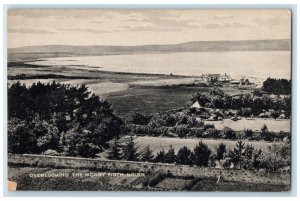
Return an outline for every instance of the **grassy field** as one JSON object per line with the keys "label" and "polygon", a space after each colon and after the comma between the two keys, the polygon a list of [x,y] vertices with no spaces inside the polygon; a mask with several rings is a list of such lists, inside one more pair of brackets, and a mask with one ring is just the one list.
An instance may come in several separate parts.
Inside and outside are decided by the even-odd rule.
{"label": "grassy field", "polygon": [[176,86],[141,86],[139,87],[129,88],[129,89],[115,93],[112,93],[107,97],[108,101],[112,103],[112,106],[118,115],[125,116],[130,112],[133,111],[139,112],[145,114],[153,114],[158,112],[162,112],[183,107],[184,106],[190,106],[190,98],[193,93],[200,92],[207,92],[211,89],[208,87],[198,87]]}
{"label": "grassy field", "polygon": [[[193,150],[196,145],[198,145],[201,140],[199,139],[182,139],[178,138],[156,137],[150,137],[147,136],[143,137],[136,137],[135,142],[139,148],[141,150],[147,146],[149,144],[150,148],[155,154],[161,150],[163,149],[167,152],[171,145],[175,150],[176,154],[181,147],[185,146],[192,150]],[[225,144],[227,148],[232,149],[236,146],[237,141],[227,140],[202,139],[202,142],[208,145],[209,148],[213,150],[221,143]],[[260,149],[265,150],[274,143],[270,143],[263,141],[247,141],[246,140],[245,145],[249,144],[253,145],[255,149]]]}
{"label": "grassy field", "polygon": [[255,118],[251,120],[248,120],[244,118],[238,121],[234,121],[230,119],[225,119],[221,121],[203,121],[206,123],[210,124],[214,124],[216,129],[221,130],[225,127],[227,127],[231,128],[236,131],[241,131],[245,129],[250,129],[254,131],[260,131],[264,124],[267,126],[269,131],[278,132],[282,131],[285,132],[290,132],[290,120],[283,119],[281,120],[267,119],[259,118]]}
{"label": "grassy field", "polygon": [[[288,191],[290,187],[289,185],[270,184],[226,181],[221,180],[217,185],[216,178],[193,178],[171,177],[167,176],[153,187],[147,186],[147,182],[151,180],[154,176],[153,174],[145,174],[145,176],[107,176],[109,175],[101,176],[72,176],[72,173],[81,174],[83,175],[93,173],[99,174],[101,172],[95,172],[87,170],[65,169],[37,168],[33,167],[9,167],[8,172],[8,179],[11,181],[17,182],[17,191],[97,191]],[[29,175],[40,173],[51,174],[68,174],[68,177],[33,177]]]}

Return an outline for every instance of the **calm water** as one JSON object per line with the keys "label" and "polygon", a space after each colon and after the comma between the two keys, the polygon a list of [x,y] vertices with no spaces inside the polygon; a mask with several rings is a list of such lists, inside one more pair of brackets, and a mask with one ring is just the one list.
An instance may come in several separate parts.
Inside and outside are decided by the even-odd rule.
{"label": "calm water", "polygon": [[119,72],[148,73],[153,73],[187,75],[199,75],[209,73],[227,73],[234,77],[238,77],[242,75],[263,78],[269,77],[290,79],[291,60],[289,51],[256,51],[254,52],[208,52],[186,53],[153,54],[120,55],[98,56],[63,57],[46,59],[43,61],[30,62],[34,64],[49,66],[59,66],[63,65],[72,68],[90,68],[108,71]]}

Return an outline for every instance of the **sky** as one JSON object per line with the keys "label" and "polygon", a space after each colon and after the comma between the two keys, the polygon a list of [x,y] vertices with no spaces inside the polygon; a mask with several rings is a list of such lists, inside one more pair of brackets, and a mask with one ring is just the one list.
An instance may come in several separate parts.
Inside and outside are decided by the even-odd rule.
{"label": "sky", "polygon": [[113,10],[91,9],[8,9],[7,26],[7,44],[8,48],[43,45],[122,45],[126,46],[150,44],[173,44],[194,41],[247,40],[280,39],[291,39],[291,15],[289,10],[265,10],[261,9],[251,10],[165,10]]}

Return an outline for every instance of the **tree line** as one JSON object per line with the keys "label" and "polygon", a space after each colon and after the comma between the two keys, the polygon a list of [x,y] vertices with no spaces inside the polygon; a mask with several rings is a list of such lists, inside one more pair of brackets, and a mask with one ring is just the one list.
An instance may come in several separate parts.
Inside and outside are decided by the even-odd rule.
{"label": "tree line", "polygon": [[206,144],[201,141],[192,150],[184,146],[179,149],[177,153],[171,145],[167,151],[161,150],[155,155],[148,144],[142,151],[138,151],[138,147],[134,141],[134,139],[131,135],[123,145],[116,139],[114,139],[108,153],[108,158],[112,160],[140,161],[158,163],[166,163],[184,165],[195,165],[201,167],[215,167],[227,169],[242,169],[256,171],[262,169],[268,172],[272,172],[273,173],[279,171],[285,167],[290,165],[290,143],[288,142],[278,145],[272,145],[264,152],[260,149],[256,149],[251,145],[246,145],[242,140],[238,140],[234,148],[230,150],[224,143],[220,143],[214,150],[210,149],[207,144]]}
{"label": "tree line", "polygon": [[196,119],[196,117],[190,114],[176,111],[171,111],[163,113],[158,113],[152,116],[148,115],[144,115],[136,112],[131,112],[125,120],[125,127],[124,132],[129,133],[140,135],[155,136],[176,137],[185,138],[189,137],[217,139],[230,139],[234,140],[238,139],[257,140],[264,140],[270,142],[277,141],[281,141],[285,138],[290,136],[290,134],[282,132],[276,133],[269,131],[268,127],[264,124],[260,131],[261,132],[254,132],[250,129],[245,129],[242,131],[235,131],[228,127],[224,127],[221,131],[215,128],[214,124],[208,124]]}
{"label": "tree line", "polygon": [[262,113],[266,111],[272,110],[278,112],[276,113],[280,113],[283,111],[289,117],[291,113],[291,99],[290,95],[280,96],[278,95],[274,96],[260,92],[261,91],[255,91],[250,94],[242,94],[234,96],[231,96],[225,93],[221,90],[215,88],[210,91],[209,94],[197,93],[192,95],[191,101],[193,102],[198,101],[202,107],[220,109],[227,110],[232,109],[239,110],[240,115],[243,116],[248,117],[252,115],[257,116]]}

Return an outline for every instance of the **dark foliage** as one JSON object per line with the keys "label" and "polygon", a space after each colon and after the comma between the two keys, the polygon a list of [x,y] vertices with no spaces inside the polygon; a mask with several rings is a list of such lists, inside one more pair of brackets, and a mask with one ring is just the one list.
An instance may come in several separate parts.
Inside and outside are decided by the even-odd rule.
{"label": "dark foliage", "polygon": [[216,152],[217,150],[217,155],[216,159],[218,160],[222,160],[224,157],[225,152],[226,154],[226,145],[222,143],[221,142],[218,146]]}
{"label": "dark foliage", "polygon": [[207,167],[208,165],[209,157],[211,153],[211,151],[206,144],[202,143],[202,140],[194,149],[194,163],[198,166],[202,166]]}
{"label": "dark foliage", "polygon": [[93,156],[98,152],[108,147],[107,142],[121,133],[122,120],[118,117],[114,115],[111,106],[108,102],[89,92],[85,85],[73,86],[61,84],[54,82],[50,84],[35,83],[28,88],[18,82],[11,85],[8,90],[8,109],[9,145],[11,153],[41,153],[48,149],[60,151],[67,155],[77,156],[78,155],[86,157]]}
{"label": "dark foliage", "polygon": [[123,148],[123,159],[129,161],[137,161],[139,156],[139,154],[137,150],[138,149],[136,145],[132,136],[130,136],[127,141],[124,147]]}
{"label": "dark foliage", "polygon": [[151,150],[149,145],[147,145],[141,152],[140,156],[140,160],[143,161],[151,162],[153,160],[154,156],[152,152],[152,150]]}
{"label": "dark foliage", "polygon": [[263,88],[262,86],[263,91],[267,92],[269,94],[275,94],[277,95],[282,94],[287,95],[291,94],[291,81],[289,80],[284,79],[280,79],[266,78],[268,79],[263,82]]}
{"label": "dark foliage", "polygon": [[176,160],[177,158],[177,164],[186,165],[191,165],[192,163],[192,158],[191,160],[192,155],[192,151],[185,146],[181,148],[180,148],[177,154]]}
{"label": "dark foliage", "polygon": [[108,159],[113,160],[120,160],[122,158],[121,147],[117,138],[115,138],[111,144],[110,147],[108,155]]}

